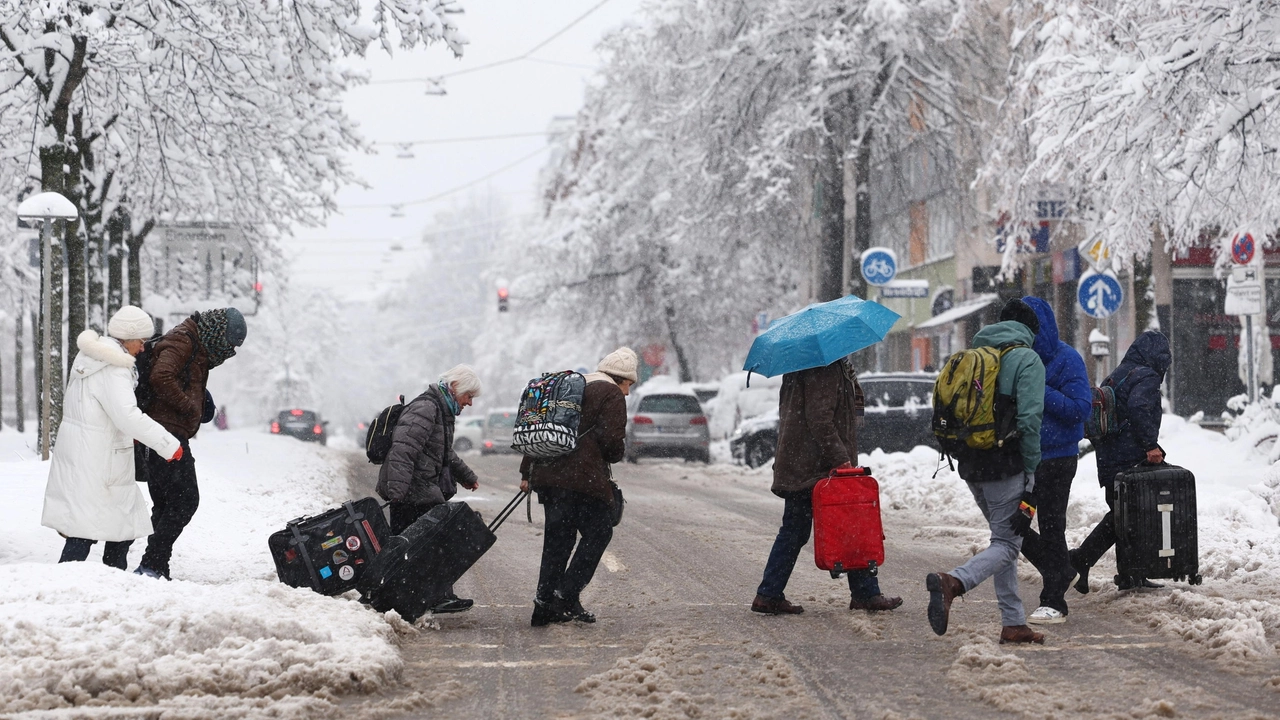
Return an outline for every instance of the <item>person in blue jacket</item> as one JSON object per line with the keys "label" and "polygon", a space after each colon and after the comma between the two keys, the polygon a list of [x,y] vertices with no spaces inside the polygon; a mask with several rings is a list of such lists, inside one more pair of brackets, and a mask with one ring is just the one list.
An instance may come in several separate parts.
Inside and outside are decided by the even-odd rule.
{"label": "person in blue jacket", "polygon": [[1092,389],[1083,359],[1077,350],[1060,339],[1055,316],[1049,304],[1040,298],[1027,296],[1022,299],[1039,318],[1039,327],[1033,346],[1045,366],[1044,410],[1040,436],[1042,459],[1036,474],[1035,494],[1038,501],[1039,534],[1030,529],[1023,539],[1022,554],[1041,572],[1042,584],[1039,607],[1026,618],[1029,624],[1053,624],[1065,622],[1068,611],[1065,595],[1076,574],[1069,561],[1065,532],[1067,507],[1072,483],[1076,473],[1079,445],[1092,404]]}
{"label": "person in blue jacket", "polygon": [[[1150,330],[1140,335],[1129,348],[1120,364],[1104,382],[1114,387],[1116,412],[1119,427],[1117,432],[1094,441],[1099,483],[1103,487],[1109,511],[1080,546],[1070,552],[1071,565],[1080,575],[1074,586],[1081,593],[1089,593],[1088,570],[1117,542],[1113,519],[1115,507],[1114,480],[1117,474],[1144,462],[1155,464],[1164,462],[1164,452],[1158,443],[1163,411],[1161,389],[1166,374],[1171,364],[1171,353],[1168,338],[1158,331]],[[1123,589],[1162,587],[1144,578],[1117,576],[1118,586]]]}

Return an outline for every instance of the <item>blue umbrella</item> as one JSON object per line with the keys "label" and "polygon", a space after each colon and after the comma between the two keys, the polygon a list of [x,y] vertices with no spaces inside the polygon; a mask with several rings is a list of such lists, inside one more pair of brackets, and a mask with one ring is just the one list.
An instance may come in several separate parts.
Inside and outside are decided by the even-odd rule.
{"label": "blue umbrella", "polygon": [[882,305],[850,295],[833,301],[812,304],[797,312],[776,321],[753,342],[743,369],[770,377],[806,369],[826,366],[846,355],[881,341],[900,316]]}

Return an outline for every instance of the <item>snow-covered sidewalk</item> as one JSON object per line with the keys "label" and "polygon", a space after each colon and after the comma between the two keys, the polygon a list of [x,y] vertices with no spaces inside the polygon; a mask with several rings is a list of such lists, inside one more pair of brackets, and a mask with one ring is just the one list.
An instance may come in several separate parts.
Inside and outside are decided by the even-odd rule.
{"label": "snow-covered sidewalk", "polygon": [[[306,717],[332,710],[338,694],[374,691],[397,677],[402,665],[395,638],[405,624],[373,612],[351,599],[323,597],[308,590],[287,588],[276,579],[266,537],[290,519],[325,509],[349,498],[340,455],[326,449],[258,431],[206,431],[192,443],[201,491],[201,508],[176,545],[170,583],[103,567],[99,543],[86,563],[56,564],[63,542],[55,532],[39,525],[47,468],[32,452],[33,435],[0,432],[0,498],[6,532],[0,553],[0,681],[0,715],[69,717],[56,709],[75,707],[74,717],[120,716],[122,705],[129,715],[223,718],[257,716]],[[130,568],[135,568],[147,541],[140,539],[130,551]]]}

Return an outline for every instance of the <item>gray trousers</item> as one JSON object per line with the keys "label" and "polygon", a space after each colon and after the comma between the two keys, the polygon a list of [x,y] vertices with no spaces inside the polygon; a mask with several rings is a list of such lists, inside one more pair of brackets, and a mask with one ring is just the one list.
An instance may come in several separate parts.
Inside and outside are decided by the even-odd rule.
{"label": "gray trousers", "polygon": [[1019,505],[1025,484],[1024,474],[1018,473],[999,481],[967,484],[989,525],[991,533],[989,546],[949,573],[962,582],[967,592],[994,575],[994,587],[1004,626],[1025,625],[1024,609],[1019,593],[1016,565],[1023,539],[1011,530],[1011,520]]}

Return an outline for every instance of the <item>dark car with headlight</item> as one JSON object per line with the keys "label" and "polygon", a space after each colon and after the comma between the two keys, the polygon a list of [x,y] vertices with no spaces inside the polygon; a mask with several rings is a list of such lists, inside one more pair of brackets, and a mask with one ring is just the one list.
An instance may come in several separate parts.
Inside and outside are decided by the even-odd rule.
{"label": "dark car with headlight", "polygon": [[280,411],[276,419],[271,422],[270,429],[271,434],[287,435],[306,441],[317,442],[323,445],[327,444],[327,427],[330,422],[321,420],[318,414],[314,411],[294,408]]}
{"label": "dark car with headlight", "polygon": [[[859,452],[866,453],[878,448],[885,452],[905,452],[921,445],[937,449],[938,445],[932,431],[932,393],[936,375],[929,373],[867,373],[858,377],[865,399],[864,421],[857,432]],[[776,453],[779,417],[776,409],[769,413],[742,421],[730,439],[730,449],[735,461],[753,468],[767,463]]]}

